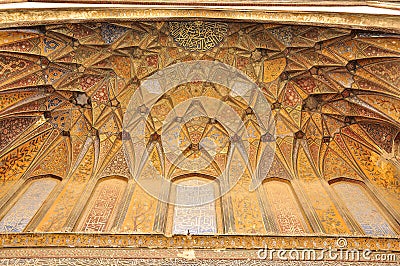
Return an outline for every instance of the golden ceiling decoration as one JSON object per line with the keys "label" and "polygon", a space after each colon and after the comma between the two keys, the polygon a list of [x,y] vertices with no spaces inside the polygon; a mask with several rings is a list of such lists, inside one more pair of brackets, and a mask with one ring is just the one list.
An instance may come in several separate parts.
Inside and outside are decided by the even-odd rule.
{"label": "golden ceiling decoration", "polygon": [[[276,126],[276,137],[262,134],[253,110],[237,95],[232,96],[228,88],[205,82],[192,82],[177,87],[164,94],[147,114],[146,129],[148,156],[138,157],[145,174],[150,178],[158,171],[177,183],[181,177],[215,179],[228,163],[233,140],[220,122],[204,116],[186,122],[178,137],[187,157],[200,158],[205,155],[198,148],[203,139],[213,139],[218,144],[214,159],[208,168],[191,172],[190,167],[168,162],[161,138],[162,124],[168,113],[185,100],[203,96],[215,98],[229,105],[242,120],[252,137],[249,143],[249,165],[242,164],[244,175],[228,194],[220,199],[207,215],[216,234],[313,234],[398,235],[400,200],[398,149],[399,143],[400,107],[400,36],[393,34],[336,28],[269,24],[193,21],[188,22],[133,22],[62,24],[1,30],[0,37],[0,231],[5,232],[57,232],[62,231],[160,233],[171,234],[176,209],[148,195],[134,180],[129,170],[122,145],[123,141],[134,137],[123,132],[123,118],[131,97],[145,79],[158,71],[180,62],[199,60],[218,61],[241,70],[259,86],[271,107]],[[276,141],[276,151],[271,169],[260,170],[265,182],[253,192],[248,190],[254,179],[260,146]],[[21,217],[18,207],[28,202],[36,202]],[[367,209],[374,210],[375,216],[365,213]],[[231,167],[241,165],[239,158]]]}

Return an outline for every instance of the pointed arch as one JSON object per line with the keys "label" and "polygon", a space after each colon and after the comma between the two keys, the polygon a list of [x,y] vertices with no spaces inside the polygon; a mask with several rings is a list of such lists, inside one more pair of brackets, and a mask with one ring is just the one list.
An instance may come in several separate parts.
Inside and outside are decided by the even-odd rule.
{"label": "pointed arch", "polygon": [[363,182],[345,178],[337,178],[329,182],[329,183],[337,194],[348,211],[355,221],[366,235],[376,236],[391,235],[396,235],[396,233],[392,223],[390,215],[386,212],[378,200],[368,189]]}
{"label": "pointed arch", "polygon": [[[211,176],[200,174],[195,175],[185,175],[177,177],[172,180],[173,185],[171,187],[169,197],[171,202],[168,209],[166,231],[167,234],[186,234],[190,231],[190,234],[213,234],[222,233],[223,229],[221,202],[219,198],[220,192],[220,188],[218,182],[211,182],[216,179]],[[196,205],[200,201],[205,203],[200,205]]]}
{"label": "pointed arch", "polygon": [[11,206],[6,210],[4,210],[4,215],[0,221],[0,232],[23,232],[35,218],[49,196],[61,179],[60,177],[52,175],[46,175],[42,176],[38,176],[28,179],[23,185],[19,191],[17,191],[11,200],[10,204],[6,204],[6,206]]}
{"label": "pointed arch", "polygon": [[125,192],[128,180],[124,177],[118,176],[108,176],[110,177],[105,177],[98,180],[89,200],[84,209],[75,229],[76,231],[95,232],[103,232],[110,231],[114,225],[114,221],[118,213],[118,208]]}
{"label": "pointed arch", "polygon": [[276,224],[280,233],[303,233],[310,232],[310,228],[305,217],[306,217],[297,197],[289,180],[280,178],[267,178],[269,179],[264,179],[263,184],[264,189],[268,203],[275,219]]}

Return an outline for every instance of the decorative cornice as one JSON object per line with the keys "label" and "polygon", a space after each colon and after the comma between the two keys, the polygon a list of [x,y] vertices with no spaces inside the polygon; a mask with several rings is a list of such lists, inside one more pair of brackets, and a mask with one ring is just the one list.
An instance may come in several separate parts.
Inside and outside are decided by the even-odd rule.
{"label": "decorative cornice", "polygon": [[282,248],[287,249],[297,248],[298,249],[311,249],[337,248],[338,239],[346,241],[346,249],[369,249],[373,251],[387,251],[400,252],[400,237],[366,237],[348,236],[344,237],[332,236],[316,236],[310,235],[306,236],[294,235],[220,235],[216,236],[212,235],[194,235],[190,236],[176,235],[169,237],[159,234],[113,234],[73,233],[11,233],[9,234],[0,234],[0,251],[5,248],[36,248],[53,247],[66,248],[70,247],[81,248],[148,248],[163,249],[167,248],[188,249],[258,249],[267,246],[271,248],[278,249]]}
{"label": "decorative cornice", "polygon": [[[400,33],[400,11],[383,8],[365,6],[361,7],[318,7],[314,6],[308,7],[292,7],[276,6],[272,7],[266,6],[262,7],[250,6],[183,6],[137,5],[77,4],[67,4],[25,3],[18,3],[6,5],[0,5],[0,28],[60,23],[95,21],[119,21],[150,20],[164,21],[171,20],[186,20],[202,18],[207,19],[229,20],[250,21],[325,26],[359,29],[378,30]],[[367,8],[364,12],[362,8]]]}

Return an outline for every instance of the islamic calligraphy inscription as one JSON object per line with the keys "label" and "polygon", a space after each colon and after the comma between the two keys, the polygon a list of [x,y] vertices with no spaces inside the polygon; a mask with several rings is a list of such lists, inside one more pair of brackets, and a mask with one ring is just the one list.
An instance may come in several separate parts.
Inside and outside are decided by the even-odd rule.
{"label": "islamic calligraphy inscription", "polygon": [[228,24],[219,22],[192,21],[187,22],[170,22],[169,25],[170,34],[179,45],[190,51],[196,51],[203,52],[209,50],[213,48],[221,42],[225,37],[228,30]]}

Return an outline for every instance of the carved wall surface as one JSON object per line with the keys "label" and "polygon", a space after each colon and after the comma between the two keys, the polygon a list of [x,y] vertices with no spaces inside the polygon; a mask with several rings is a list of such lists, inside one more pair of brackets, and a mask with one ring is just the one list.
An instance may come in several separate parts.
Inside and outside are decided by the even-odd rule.
{"label": "carved wall surface", "polygon": [[126,181],[119,179],[113,178],[108,179],[99,181],[93,193],[90,200],[87,204],[85,212],[82,214],[82,218],[81,222],[77,228],[78,231],[94,232],[98,232],[111,231],[113,223],[118,210],[122,196],[125,190]]}
{"label": "carved wall surface", "polygon": [[[191,234],[217,234],[217,223],[215,202],[214,200],[215,194],[214,187],[201,180],[187,180],[179,183],[184,186],[177,187],[176,196],[176,206],[174,206],[173,227],[172,234],[187,234],[188,231]],[[199,198],[205,199],[208,203],[202,205],[197,205],[193,206]]]}
{"label": "carved wall surface", "polygon": [[28,186],[21,196],[17,198],[15,203],[6,213],[3,217],[0,222],[0,226],[2,232],[22,232],[38,211],[41,206],[42,206],[46,199],[57,184],[58,180],[50,178],[44,178],[36,180],[30,181],[24,186]]}
{"label": "carved wall surface", "polygon": [[271,205],[271,209],[275,218],[276,223],[278,226],[281,233],[303,234],[309,231],[307,224],[305,221],[303,212],[295,196],[291,185],[282,181],[278,181],[272,180],[265,183],[264,186],[269,204]]}
{"label": "carved wall surface", "polygon": [[[203,20],[199,21],[128,21],[73,23],[5,29],[0,31],[0,233],[21,232],[88,232],[152,234],[195,234],[268,235],[286,234],[297,235],[373,236],[398,238],[400,225],[399,145],[400,119],[400,35],[382,32],[325,27]],[[224,86],[207,82],[191,82],[175,87],[164,94],[148,112],[145,135],[148,156],[135,155],[141,168],[141,178],[150,179],[163,172],[167,180],[189,182],[185,177],[217,179],[228,165],[231,171],[244,170],[243,175],[228,193],[197,210],[174,206],[149,195],[131,174],[129,162],[125,157],[123,141],[130,137],[123,130],[123,120],[129,101],[144,79],[169,66],[195,60],[219,61],[240,70],[258,85],[270,105],[276,128],[276,137],[261,134],[261,127],[249,105],[239,96],[233,94]],[[233,149],[234,141],[220,122],[207,116],[207,104],[201,103],[194,107],[204,111],[203,116],[186,121],[176,136],[185,156],[191,162],[210,157],[200,147],[211,139],[215,145],[212,162],[201,169],[192,172],[189,164],[168,160],[166,147],[160,137],[167,114],[187,100],[204,96],[226,103],[241,120],[250,134],[248,165],[241,161],[238,150]],[[263,173],[263,185],[251,191],[263,144],[276,141],[276,149],[271,168]],[[175,192],[179,201],[220,191],[185,191],[178,188]],[[7,236],[1,245],[15,245],[13,235]],[[121,245],[129,246],[123,235],[118,235]],[[167,186],[160,189],[164,196],[171,192]],[[217,239],[210,236],[211,245],[218,246]],[[52,174],[60,179],[44,178]],[[236,239],[232,245],[237,245],[243,239]],[[59,235],[52,235],[54,242]]]}
{"label": "carved wall surface", "polygon": [[[361,186],[357,184],[353,183],[347,183],[344,182],[333,185],[335,190],[341,198],[346,206],[367,235],[376,235],[395,234],[386,220],[381,211],[374,201],[366,193],[365,189]],[[364,211],[368,209],[368,212]]]}

